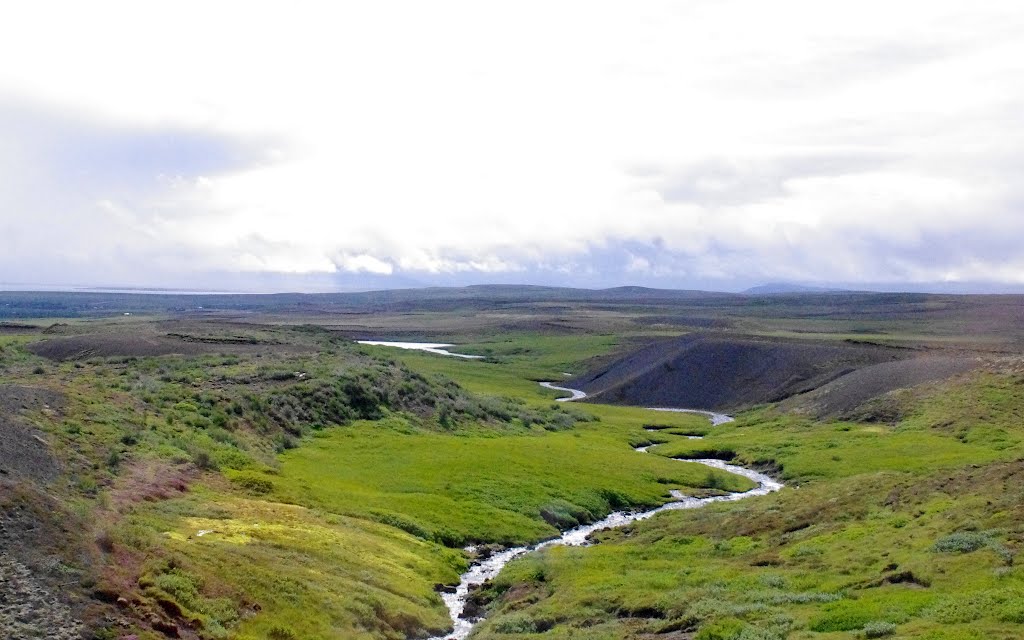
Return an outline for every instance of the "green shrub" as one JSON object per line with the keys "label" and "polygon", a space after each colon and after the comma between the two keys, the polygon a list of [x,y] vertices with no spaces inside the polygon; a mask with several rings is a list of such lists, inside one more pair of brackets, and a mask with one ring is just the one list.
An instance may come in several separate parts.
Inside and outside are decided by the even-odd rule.
{"label": "green shrub", "polygon": [[217,466],[213,458],[209,452],[203,449],[196,448],[192,451],[191,456],[192,462],[197,467],[204,470],[215,470]]}
{"label": "green shrub", "polygon": [[276,626],[271,628],[267,635],[268,640],[298,640],[298,636],[291,630],[280,626]]}
{"label": "green shrub", "polygon": [[249,471],[240,471],[231,474],[230,479],[232,483],[251,493],[259,495],[264,495],[270,493],[274,488],[273,482],[257,472]]}
{"label": "green shrub", "polygon": [[965,532],[957,532],[943,537],[936,541],[932,549],[935,552],[946,553],[969,553],[977,550],[989,544],[990,540],[988,535],[981,533],[963,531]]}
{"label": "green shrub", "polygon": [[852,631],[861,629],[871,621],[872,613],[861,608],[857,602],[840,601],[832,605],[828,605],[829,610],[811,620],[809,626],[810,631],[821,632]]}
{"label": "green shrub", "polygon": [[1003,605],[998,612],[997,617],[1000,621],[1018,624],[1024,624],[1024,602],[1018,600],[1014,600]]}
{"label": "green shrub", "polygon": [[694,640],[737,640],[744,630],[745,626],[743,622],[735,618],[726,618],[702,626],[696,635]]}
{"label": "green shrub", "polygon": [[749,626],[741,631],[735,638],[738,640],[785,640],[786,636],[786,630],[781,630],[770,628],[760,628]]}

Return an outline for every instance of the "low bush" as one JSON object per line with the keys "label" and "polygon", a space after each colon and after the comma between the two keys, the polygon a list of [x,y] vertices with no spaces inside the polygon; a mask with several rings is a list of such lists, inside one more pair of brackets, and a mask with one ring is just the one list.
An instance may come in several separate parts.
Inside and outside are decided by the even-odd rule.
{"label": "low bush", "polygon": [[988,535],[982,533],[965,531],[951,534],[937,540],[933,546],[932,551],[942,553],[969,553],[989,545],[990,539]]}
{"label": "low bush", "polygon": [[874,621],[866,624],[863,629],[864,634],[866,638],[880,638],[892,635],[896,632],[897,625],[889,622],[881,621]]}
{"label": "low bush", "polygon": [[232,483],[249,492],[258,495],[264,495],[270,493],[274,488],[274,483],[258,472],[248,471],[239,471],[230,475],[229,477]]}

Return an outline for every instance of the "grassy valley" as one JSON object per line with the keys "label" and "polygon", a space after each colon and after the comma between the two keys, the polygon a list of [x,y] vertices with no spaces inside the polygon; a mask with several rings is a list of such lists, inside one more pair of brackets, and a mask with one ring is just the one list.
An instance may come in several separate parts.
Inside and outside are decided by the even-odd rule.
{"label": "grassy valley", "polygon": [[[1017,638],[1022,630],[1024,580],[1014,562],[1020,543],[1024,368],[1018,357],[1019,316],[989,312],[1011,307],[1014,299],[886,298],[858,313],[863,296],[829,307],[830,296],[756,298],[665,296],[636,292],[574,297],[546,290],[532,298],[517,290],[452,296],[404,294],[346,301],[345,313],[295,305],[307,299],[262,300],[255,311],[243,299],[189,314],[170,307],[193,302],[130,296],[84,318],[40,319],[40,309],[85,309],[96,298],[38,299],[0,326],[0,528],[0,570],[10,588],[0,621],[24,638],[48,637],[55,620],[65,619],[66,638],[425,638],[451,627],[438,589],[455,584],[475,553],[544,540],[615,510],[663,505],[674,489],[695,496],[750,489],[746,478],[684,462],[686,458],[720,457],[769,471],[788,484],[779,494],[666,514],[599,534],[589,548],[552,547],[516,560],[471,599],[487,616],[474,633],[479,638],[641,638],[741,640],[795,638]],[[741,384],[714,408],[740,408],[736,422],[713,427],[704,417],[609,403],[676,398],[687,374],[753,375],[760,359],[777,369],[784,400],[765,402]],[[425,339],[458,343],[456,351],[485,357],[469,360],[353,343],[356,338]],[[539,380],[591,385],[613,376],[623,395],[561,404]],[[714,349],[677,348],[692,333]],[[726,360],[742,352],[746,369]]]}

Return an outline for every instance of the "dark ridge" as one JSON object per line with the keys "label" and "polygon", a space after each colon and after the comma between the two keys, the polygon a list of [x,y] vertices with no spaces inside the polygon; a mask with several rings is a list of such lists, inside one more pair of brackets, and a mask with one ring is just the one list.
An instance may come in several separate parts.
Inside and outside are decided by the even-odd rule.
{"label": "dark ridge", "polygon": [[716,334],[691,334],[684,337],[656,342],[569,383],[573,387],[583,389],[596,401],[632,405],[727,410],[777,401],[818,388],[862,367],[912,356],[915,352],[876,345],[733,337]]}

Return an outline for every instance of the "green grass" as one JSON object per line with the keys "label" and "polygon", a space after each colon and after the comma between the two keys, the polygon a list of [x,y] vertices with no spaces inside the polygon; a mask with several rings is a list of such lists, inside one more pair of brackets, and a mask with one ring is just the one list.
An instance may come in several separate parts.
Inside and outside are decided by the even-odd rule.
{"label": "green grass", "polygon": [[[537,398],[536,381],[557,381],[565,379],[564,373],[582,373],[581,364],[590,358],[605,354],[619,346],[622,339],[609,335],[548,336],[535,334],[497,335],[487,342],[466,342],[450,349],[454,352],[487,356],[484,360],[462,359],[389,347],[362,347],[368,352],[400,360],[408,366],[424,374],[438,374],[453,379],[469,391],[488,395],[511,396],[527,399]],[[539,397],[553,398],[563,394],[547,391]]]}
{"label": "green grass", "polygon": [[[640,409],[553,403],[559,393],[543,389],[532,378],[556,378],[574,357],[589,357],[614,346],[614,338],[522,336],[492,343],[489,362],[478,362],[376,349],[364,350],[313,330],[280,328],[262,337],[305,349],[197,356],[115,357],[56,363],[29,354],[23,346],[39,336],[5,337],[0,358],[7,382],[20,383],[37,367],[45,368],[37,382],[61,389],[65,399],[58,411],[29,413],[67,464],[67,491],[96,524],[106,569],[98,577],[99,591],[129,598],[140,625],[132,630],[145,639],[160,637],[147,627],[150,617],[172,618],[195,629],[203,638],[398,638],[447,627],[447,616],[433,585],[455,582],[466,561],[460,547],[469,542],[522,544],[555,536],[558,530],[596,519],[614,509],[663,504],[674,487],[701,493],[704,486],[740,490],[752,486],[745,478],[633,451],[633,446],[677,438],[643,431],[652,423],[690,434],[709,429],[701,416],[656,413]],[[481,393],[475,396],[452,384],[447,374]]]}
{"label": "green grass", "polygon": [[[765,407],[742,415],[737,422],[713,428],[700,416],[580,403],[553,403],[560,394],[535,384],[584,370],[587,360],[625,346],[626,331],[569,335],[515,334],[451,336],[463,352],[488,356],[476,362],[384,348],[361,348],[317,329],[281,327],[255,329],[263,338],[297,348],[193,357],[101,358],[55,364],[29,354],[24,345],[40,335],[0,335],[0,382],[60,387],[67,402],[55,411],[25,410],[65,464],[66,473],[53,488],[96,524],[106,569],[96,588],[128,597],[139,637],[157,639],[147,620],[173,612],[203,638],[404,638],[444,629],[449,622],[433,585],[454,582],[467,561],[459,547],[470,542],[514,544],[535,541],[623,506],[661,504],[671,488],[748,488],[746,480],[668,458],[732,453],[744,463],[771,465],[791,486],[778,494],[686,512],[668,512],[624,529],[599,534],[600,544],[586,548],[552,548],[514,562],[484,593],[492,613],[477,638],[638,638],[665,633],[705,640],[851,639],[890,632],[896,639],[1020,638],[1024,620],[1024,574],[1014,561],[1024,534],[1024,386],[1018,373],[986,373],[889,397],[897,423],[818,422]],[[877,337],[925,333],[876,323],[866,327]],[[786,329],[826,331],[830,324],[818,320]],[[863,338],[852,321],[835,330]],[[441,331],[449,314],[436,314],[430,325]],[[189,491],[165,486],[178,473]],[[703,441],[684,440],[680,434],[706,434]],[[631,448],[659,442],[645,455]]]}
{"label": "green grass", "polygon": [[489,590],[495,612],[480,628],[478,638],[640,637],[676,629],[692,632],[695,638],[828,639],[878,637],[892,629],[897,638],[1018,638],[1024,630],[1024,572],[1013,563],[1024,531],[1024,467],[1020,464],[1024,389],[1016,375],[979,374],[971,378],[898,395],[905,417],[898,425],[818,423],[765,410],[751,412],[733,424],[714,428],[703,442],[678,440],[651,449],[666,455],[690,455],[704,449],[733,450],[741,460],[778,463],[794,487],[756,500],[714,505],[697,511],[665,513],[626,529],[601,535],[602,544],[586,549],[552,549],[512,563]]}
{"label": "green grass", "polygon": [[[275,628],[299,638],[402,638],[419,629],[443,630],[450,622],[432,585],[453,582],[464,565],[460,553],[416,538],[396,528],[357,518],[348,518],[261,499],[247,499],[223,490],[198,489],[184,498],[161,503],[129,519],[131,526],[165,531],[157,553],[150,548],[148,556],[166,559],[159,562],[150,561],[140,581],[152,597],[173,600],[199,621],[210,636],[230,628],[230,637],[253,640],[267,638]],[[183,576],[204,587],[205,595],[182,598],[180,593],[159,588],[168,575]]]}
{"label": "green grass", "polygon": [[[228,471],[231,483],[198,488],[184,497],[138,508],[128,518],[129,528],[113,534],[119,545],[136,546],[148,557],[172,558],[178,570],[204,586],[199,597],[182,598],[148,587],[150,598],[171,598],[210,629],[229,628],[233,638],[263,638],[274,629],[286,629],[300,638],[401,638],[419,629],[443,630],[447,615],[432,585],[455,582],[465,563],[462,552],[453,548],[471,542],[528,543],[556,535],[557,529],[600,517],[613,508],[663,503],[669,489],[718,485],[737,491],[751,486],[747,479],[633,451],[630,442],[644,436],[642,414],[620,424],[590,422],[566,432],[526,431],[510,434],[480,428],[453,434],[424,430],[399,417],[324,430],[302,446],[280,455],[280,466],[266,471]],[[141,578],[147,585],[169,570],[159,562]],[[260,605],[259,616],[237,617],[253,600]],[[682,425],[693,416],[672,416]]]}
{"label": "green grass", "polygon": [[727,490],[746,490],[753,485],[746,479],[694,465],[634,452],[628,442],[635,434],[630,427],[607,422],[590,423],[567,432],[537,432],[499,436],[485,431],[451,434],[416,431],[395,419],[393,429],[369,422],[326,432],[306,445],[282,455],[280,470],[265,476],[274,484],[273,497],[284,501],[313,506],[327,511],[397,523],[424,537],[445,541],[456,546],[479,542],[522,544],[557,535],[553,525],[564,528],[598,519],[614,509],[661,504],[669,499],[668,489],[717,486]]}
{"label": "green grass", "polygon": [[944,435],[914,428],[842,423],[811,425],[783,417],[759,422],[757,417],[748,417],[739,422],[720,426],[701,441],[685,440],[655,447],[651,452],[672,457],[701,457],[707,450],[734,451],[746,462],[773,461],[782,465],[784,479],[800,483],[816,479],[837,478],[884,470],[919,473],[971,463],[984,463],[1003,457],[1003,453],[985,445],[961,441]]}

